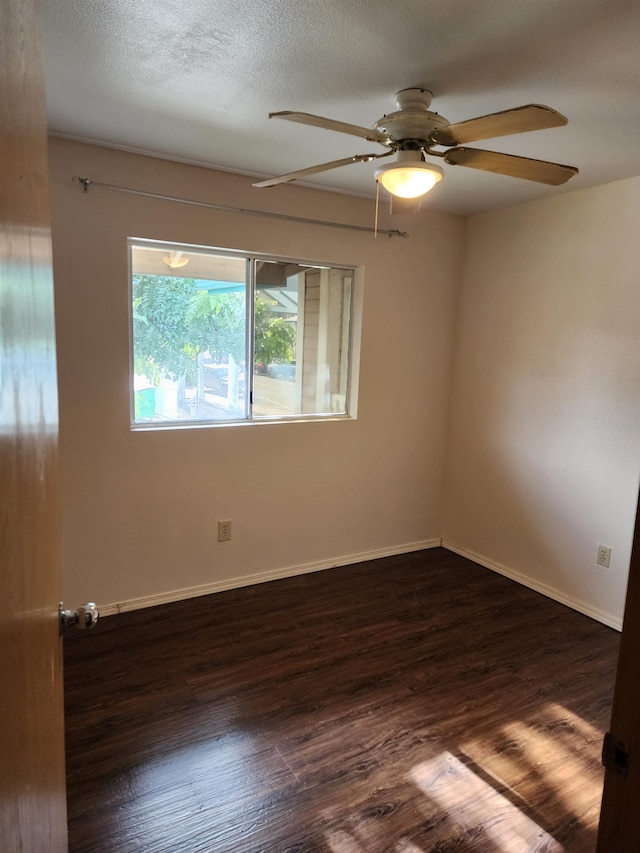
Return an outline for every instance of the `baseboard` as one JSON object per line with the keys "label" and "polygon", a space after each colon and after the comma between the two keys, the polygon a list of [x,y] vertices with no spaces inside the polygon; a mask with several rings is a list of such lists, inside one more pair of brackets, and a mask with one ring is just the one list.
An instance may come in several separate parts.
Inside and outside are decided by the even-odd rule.
{"label": "baseboard", "polygon": [[538,581],[530,577],[447,540],[443,538],[441,546],[484,567],[509,578],[520,584],[546,596],[618,631],[622,631],[622,619],[614,616],[591,606],[582,601],[569,596],[554,588]]}
{"label": "baseboard", "polygon": [[426,540],[353,554],[327,560],[291,566],[227,579],[193,587],[184,588],[109,604],[100,603],[100,616],[103,617],[125,612],[207,595],[223,591],[319,571],[400,554],[437,547],[441,547],[441,538]]}

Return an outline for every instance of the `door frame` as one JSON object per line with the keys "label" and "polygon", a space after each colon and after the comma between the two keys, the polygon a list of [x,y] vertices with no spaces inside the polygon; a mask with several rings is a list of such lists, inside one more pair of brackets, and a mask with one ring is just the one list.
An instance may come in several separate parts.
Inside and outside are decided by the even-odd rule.
{"label": "door frame", "polygon": [[640,848],[640,600],[640,502],[639,498],[632,549],[622,634],[617,670],[610,729],[612,743],[620,745],[621,755],[627,750],[629,758],[626,776],[619,770],[606,768],[597,846],[597,853],[636,853]]}

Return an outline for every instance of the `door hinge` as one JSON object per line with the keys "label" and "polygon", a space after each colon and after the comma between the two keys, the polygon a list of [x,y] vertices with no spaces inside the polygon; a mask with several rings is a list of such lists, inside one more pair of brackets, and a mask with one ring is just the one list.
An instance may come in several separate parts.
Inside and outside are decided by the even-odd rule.
{"label": "door hinge", "polygon": [[622,742],[616,739],[612,732],[607,732],[604,737],[602,752],[602,763],[605,768],[625,778],[627,778],[630,760],[630,748]]}

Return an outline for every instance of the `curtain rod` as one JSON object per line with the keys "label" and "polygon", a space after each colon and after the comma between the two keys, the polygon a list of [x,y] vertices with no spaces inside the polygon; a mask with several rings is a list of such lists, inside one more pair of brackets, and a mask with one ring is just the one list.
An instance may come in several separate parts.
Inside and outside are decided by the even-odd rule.
{"label": "curtain rod", "polygon": [[161,200],[207,208],[223,212],[265,217],[317,225],[386,235],[390,237],[409,237],[408,233],[397,230],[387,230],[357,225],[307,218],[259,210],[229,206],[171,196],[95,181],[85,177],[73,176],[72,180],[82,184],[84,194],[88,192],[89,187],[94,187],[122,192]]}

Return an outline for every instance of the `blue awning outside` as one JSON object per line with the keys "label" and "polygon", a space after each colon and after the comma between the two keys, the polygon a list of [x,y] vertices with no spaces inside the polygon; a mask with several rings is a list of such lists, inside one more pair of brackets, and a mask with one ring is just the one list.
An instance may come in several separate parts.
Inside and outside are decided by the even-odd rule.
{"label": "blue awning outside", "polygon": [[194,282],[199,289],[205,290],[211,294],[219,294],[237,292],[242,292],[245,288],[245,284],[242,282],[235,282],[208,280],[194,279]]}
{"label": "blue awning outside", "polygon": [[[298,309],[297,299],[298,295],[297,290],[284,288],[267,288],[260,288],[260,293],[275,304],[273,308],[273,313],[295,315]],[[243,292],[245,287],[244,282],[231,282],[227,281],[194,279],[194,282],[199,289],[207,291],[211,295]]]}

